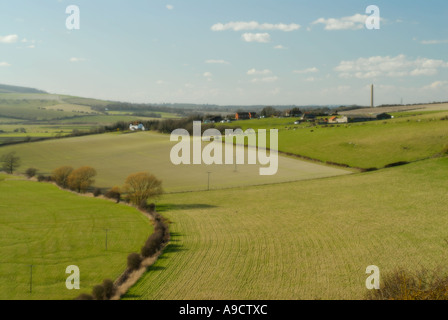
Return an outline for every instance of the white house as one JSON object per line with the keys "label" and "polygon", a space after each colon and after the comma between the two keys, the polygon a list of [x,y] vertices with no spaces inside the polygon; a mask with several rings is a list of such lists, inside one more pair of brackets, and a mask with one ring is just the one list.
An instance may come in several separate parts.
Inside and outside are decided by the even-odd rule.
{"label": "white house", "polygon": [[129,129],[132,131],[137,131],[139,130],[144,131],[146,130],[144,126],[141,124],[136,125],[130,124]]}

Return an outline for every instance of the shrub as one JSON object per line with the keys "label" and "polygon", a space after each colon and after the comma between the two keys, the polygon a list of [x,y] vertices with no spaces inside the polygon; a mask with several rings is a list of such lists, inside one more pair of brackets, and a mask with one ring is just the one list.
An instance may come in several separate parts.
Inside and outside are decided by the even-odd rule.
{"label": "shrub", "polygon": [[105,290],[103,286],[101,285],[95,285],[92,291],[92,295],[95,300],[104,300],[105,292]]}
{"label": "shrub", "polygon": [[121,192],[120,188],[115,186],[105,193],[105,197],[106,197],[110,199],[115,199],[117,203],[119,203],[121,198]]}
{"label": "shrub", "polygon": [[404,269],[398,269],[392,273],[382,277],[381,289],[369,291],[366,298],[370,300],[448,300],[448,276],[440,276],[447,273],[445,273],[438,270],[431,272],[426,269],[422,269],[418,272],[414,273]]}
{"label": "shrub", "polygon": [[38,175],[37,179],[40,183],[41,182],[45,181],[46,177],[43,175]]}
{"label": "shrub", "polygon": [[102,193],[101,189],[97,188],[96,188],[93,193],[94,197],[98,197],[98,196],[102,195]]}
{"label": "shrub", "polygon": [[74,299],[76,300],[94,300],[93,296],[88,294],[83,293],[85,294],[81,294],[76,298]]}
{"label": "shrub", "polygon": [[115,286],[112,280],[108,279],[107,279],[103,281],[102,286],[104,289],[104,296],[105,300],[109,300],[112,298],[115,293]]}
{"label": "shrub", "polygon": [[94,182],[92,178],[96,176],[96,170],[91,167],[85,166],[71,172],[67,179],[68,186],[71,190],[76,191],[80,193],[84,193]]}
{"label": "shrub", "polygon": [[142,257],[138,254],[136,253],[132,253],[128,255],[127,260],[127,265],[130,270],[135,270],[139,269],[142,261]]}
{"label": "shrub", "polygon": [[25,172],[26,176],[29,178],[31,178],[35,176],[37,172],[37,169],[33,168],[28,168]]}
{"label": "shrub", "polygon": [[62,188],[67,188],[68,186],[68,178],[73,171],[73,168],[69,166],[65,166],[57,168],[53,171],[51,176],[54,182],[55,180],[56,184]]}

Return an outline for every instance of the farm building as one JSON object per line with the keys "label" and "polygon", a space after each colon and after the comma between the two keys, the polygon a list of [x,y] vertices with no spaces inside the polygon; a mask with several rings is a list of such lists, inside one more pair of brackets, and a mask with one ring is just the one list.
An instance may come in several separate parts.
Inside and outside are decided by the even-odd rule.
{"label": "farm building", "polygon": [[348,122],[348,118],[346,116],[342,117],[341,117],[334,116],[329,119],[328,123],[333,124],[343,123],[347,123]]}
{"label": "farm building", "polygon": [[303,114],[301,119],[306,121],[310,121],[316,119],[316,115],[310,113],[307,113]]}
{"label": "farm building", "polygon": [[373,114],[375,115],[377,120],[386,120],[394,118],[389,114],[387,113],[381,113],[379,114]]}
{"label": "farm building", "polygon": [[376,120],[376,117],[371,116],[367,115],[350,115],[348,118],[348,122],[363,122],[372,121]]}
{"label": "farm building", "polygon": [[254,112],[238,112],[237,114],[236,112],[235,119],[238,120],[245,120],[252,119],[256,118],[256,113]]}

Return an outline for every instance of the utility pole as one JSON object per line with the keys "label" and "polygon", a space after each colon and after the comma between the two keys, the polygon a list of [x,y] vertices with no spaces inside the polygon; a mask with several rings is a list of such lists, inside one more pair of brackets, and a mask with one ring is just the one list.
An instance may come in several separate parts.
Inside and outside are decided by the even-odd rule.
{"label": "utility pole", "polygon": [[107,252],[108,249],[108,233],[109,229],[105,229],[106,233],[106,237],[105,246]]}
{"label": "utility pole", "polygon": [[371,108],[374,108],[374,86],[372,83],[371,88]]}
{"label": "utility pole", "polygon": [[32,293],[32,277],[33,265],[30,265],[30,293]]}
{"label": "utility pole", "polygon": [[208,174],[208,191],[210,191],[210,174],[213,172],[207,172]]}

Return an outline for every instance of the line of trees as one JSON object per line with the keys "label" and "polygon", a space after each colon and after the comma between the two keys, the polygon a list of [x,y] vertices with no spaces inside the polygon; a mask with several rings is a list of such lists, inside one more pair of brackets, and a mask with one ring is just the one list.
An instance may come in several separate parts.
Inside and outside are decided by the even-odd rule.
{"label": "line of trees", "polygon": [[69,189],[75,191],[79,193],[84,193],[92,186],[95,181],[93,178],[97,175],[96,171],[93,167],[85,166],[81,167],[75,170],[75,169],[69,166],[63,166],[56,169],[52,172],[51,179],[53,181],[60,187],[65,189]]}

